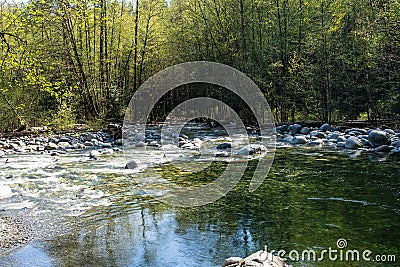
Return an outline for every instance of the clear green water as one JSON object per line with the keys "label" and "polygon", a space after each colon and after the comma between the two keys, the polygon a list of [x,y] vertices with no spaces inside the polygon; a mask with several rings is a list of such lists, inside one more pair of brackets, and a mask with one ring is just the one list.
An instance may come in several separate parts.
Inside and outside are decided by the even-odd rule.
{"label": "clear green water", "polygon": [[[396,255],[397,263],[329,261],[318,262],[308,261],[292,263],[296,266],[400,266],[400,174],[400,157],[392,155],[385,161],[377,161],[366,152],[353,159],[344,152],[298,148],[278,149],[272,169],[261,187],[253,193],[246,191],[256,163],[251,162],[245,175],[235,189],[222,199],[210,205],[194,208],[176,208],[160,203],[145,194],[132,183],[133,179],[118,171],[114,165],[115,171],[104,171],[106,166],[118,161],[118,156],[114,156],[112,160],[100,161],[95,163],[79,162],[60,164],[60,169],[70,170],[55,176],[70,186],[85,181],[87,187],[105,192],[100,198],[103,204],[94,205],[75,216],[69,216],[68,211],[58,213],[50,208],[48,214],[58,214],[58,220],[68,227],[68,231],[36,239],[26,246],[6,254],[0,260],[0,266],[218,266],[229,256],[246,256],[264,248],[287,251],[313,249],[320,251],[329,247],[336,249],[336,240],[344,237],[348,243],[347,249],[370,250],[375,254]],[[196,183],[210,180],[225,169],[224,163],[218,162],[196,176],[177,177],[182,182],[188,179],[196,179]],[[49,201],[47,196],[30,201],[44,209]],[[176,177],[175,169],[165,165],[164,170],[166,176]],[[97,175],[95,179],[88,179],[94,170]],[[33,175],[30,180],[38,179]],[[146,172],[137,175],[145,176]],[[99,198],[93,197],[86,201]]]}

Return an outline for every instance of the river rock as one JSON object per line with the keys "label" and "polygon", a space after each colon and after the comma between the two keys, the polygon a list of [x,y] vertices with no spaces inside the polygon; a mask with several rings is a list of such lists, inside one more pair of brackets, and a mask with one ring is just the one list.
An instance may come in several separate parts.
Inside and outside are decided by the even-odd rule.
{"label": "river rock", "polygon": [[231,144],[232,143],[225,143],[227,142],[219,144],[216,148],[217,150],[221,150],[230,149],[232,147]]}
{"label": "river rock", "polygon": [[142,133],[138,132],[137,134],[136,132],[135,139],[138,143],[140,141],[144,142],[146,138],[145,137]]}
{"label": "river rock", "polygon": [[359,138],[363,145],[363,146],[370,147],[371,145],[369,141],[367,140],[369,139],[363,138]]}
{"label": "river rock", "polygon": [[306,135],[310,133],[310,129],[307,127],[303,127],[300,131],[301,134]]}
{"label": "river rock", "polygon": [[58,142],[70,142],[71,141],[69,137],[63,136],[59,138],[61,139],[58,140]]}
{"label": "river rock", "polygon": [[135,147],[145,147],[146,145],[146,143],[142,141],[140,141],[136,143]]}
{"label": "river rock", "polygon": [[394,148],[399,148],[400,146],[400,140],[395,140],[397,141],[393,141],[391,144],[391,146],[396,147]]}
{"label": "river rock", "polygon": [[110,148],[107,148],[103,150],[102,149],[101,154],[106,155],[112,155],[114,152],[114,150]]}
{"label": "river rock", "polygon": [[240,149],[239,150],[237,153],[238,155],[245,156],[252,155],[264,152],[267,152],[267,148],[263,145],[257,144],[249,144]]}
{"label": "river rock", "polygon": [[222,267],[241,266],[244,262],[244,260],[242,258],[238,257],[232,257],[225,259],[224,264],[223,262]]}
{"label": "river rock", "polygon": [[380,146],[376,148],[375,147],[375,152],[389,152],[391,151],[393,147],[386,145],[382,145]]}
{"label": "river rock", "polygon": [[92,141],[90,140],[95,139],[98,137],[94,134],[89,133],[89,134],[86,135],[84,139],[84,141]]}
{"label": "river rock", "polygon": [[319,130],[323,132],[330,131],[331,131],[331,125],[327,123],[326,123],[322,125]]}
{"label": "river rock", "polygon": [[391,134],[389,135],[394,135],[395,134],[394,130],[390,129],[384,129],[386,130],[382,130],[385,132]]}
{"label": "river rock", "polygon": [[6,155],[6,153],[2,150],[0,150],[0,157],[2,157]]}
{"label": "river rock", "polygon": [[363,145],[359,138],[358,138],[354,136],[350,136],[347,140],[345,144],[345,148],[350,149],[357,149],[363,147]]}
{"label": "river rock", "polygon": [[289,131],[290,129],[290,131],[293,136],[300,133],[300,132],[302,128],[302,126],[298,124],[292,124],[294,125],[290,125],[288,129]]}
{"label": "river rock", "polygon": [[123,139],[116,139],[114,142],[114,144],[118,146],[122,146],[123,144]]}
{"label": "river rock", "polygon": [[100,151],[96,150],[92,150],[91,152],[90,150],[89,157],[93,159],[97,159],[102,153]]}
{"label": "river rock", "polygon": [[390,143],[390,134],[386,132],[378,130],[372,130],[368,135],[368,139],[372,146],[377,147],[383,145],[389,145]]}
{"label": "river rock", "polygon": [[295,136],[291,142],[290,143],[295,145],[298,144],[306,144],[308,141],[305,136],[301,135],[299,136]]}
{"label": "river rock", "polygon": [[58,142],[58,146],[62,148],[65,148],[70,146],[70,143],[68,142],[60,141],[62,142]]}
{"label": "river rock", "polygon": [[331,134],[328,136],[328,139],[335,140],[340,136],[340,133],[339,132],[335,132]]}
{"label": "river rock", "polygon": [[111,148],[112,146],[112,144],[107,142],[99,142],[99,146],[103,147],[104,148]]}
{"label": "river rock", "polygon": [[287,136],[283,138],[284,143],[285,142],[289,143],[295,138],[291,135],[287,135]]}
{"label": "river rock", "polygon": [[323,140],[321,139],[315,139],[317,140],[312,140],[309,144],[309,145],[314,146],[318,146],[323,144]]}
{"label": "river rock", "polygon": [[324,139],[326,138],[326,134],[322,132],[314,131],[310,133],[310,136],[313,136],[319,138]]}
{"label": "river rock", "polygon": [[45,148],[45,150],[56,150],[58,148],[57,144],[53,143],[54,142],[49,142]]}
{"label": "river rock", "polygon": [[345,147],[346,143],[347,142],[340,141],[338,142],[337,142],[336,146],[339,147]]}
{"label": "river rock", "polygon": [[138,167],[138,165],[136,161],[132,160],[126,163],[128,164],[125,165],[125,169],[134,169]]}
{"label": "river rock", "polygon": [[89,141],[85,141],[84,144],[86,146],[93,146],[93,143]]}

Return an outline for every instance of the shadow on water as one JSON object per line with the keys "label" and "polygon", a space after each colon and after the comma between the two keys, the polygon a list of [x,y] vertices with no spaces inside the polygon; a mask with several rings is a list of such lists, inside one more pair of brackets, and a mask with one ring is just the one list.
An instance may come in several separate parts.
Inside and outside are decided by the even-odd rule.
{"label": "shadow on water", "polygon": [[[399,157],[391,157],[383,162],[371,162],[366,154],[351,158],[347,155],[336,151],[296,149],[278,149],[271,171],[261,187],[252,194],[247,190],[256,162],[250,163],[244,177],[236,187],[224,197],[213,204],[192,208],[174,208],[158,202],[133,185],[130,179],[116,180],[111,178],[116,174],[104,174],[106,180],[98,186],[107,189],[111,204],[92,208],[77,217],[65,217],[72,230],[49,238],[39,239],[20,249],[11,252],[0,259],[0,266],[31,266],[32,261],[41,266],[218,266],[229,256],[246,256],[267,246],[269,250],[304,250],[313,249],[319,252],[330,247],[337,249],[336,241],[341,237],[348,241],[347,249],[370,250],[375,254],[396,255],[396,260],[400,260],[399,248],[400,234],[400,178],[398,174]],[[310,261],[295,262],[294,266],[380,266],[376,262],[324,261],[320,262]],[[218,162],[195,177],[196,181],[207,181],[225,168],[224,163]],[[175,169],[164,166],[165,175],[177,173]],[[381,266],[396,266],[386,263]]]}

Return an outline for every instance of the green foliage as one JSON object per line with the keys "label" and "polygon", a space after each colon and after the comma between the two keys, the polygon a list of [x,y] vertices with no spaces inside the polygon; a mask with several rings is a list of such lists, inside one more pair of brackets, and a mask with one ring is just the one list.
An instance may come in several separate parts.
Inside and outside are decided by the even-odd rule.
{"label": "green foliage", "polygon": [[394,116],[400,113],[399,67],[400,43],[400,7],[398,1],[316,0],[301,0],[297,1],[279,0],[270,1],[258,0],[171,0],[136,0],[132,2],[109,0],[79,0],[61,1],[34,0],[18,6],[1,3],[0,25],[0,128],[15,128],[24,121],[31,125],[44,124],[53,120],[55,125],[65,125],[74,120],[93,120],[123,116],[125,108],[134,92],[148,78],[164,68],[182,62],[197,60],[217,61],[239,69],[249,75],[259,86],[268,99],[277,121],[304,120],[339,121],[363,117],[370,120]]}

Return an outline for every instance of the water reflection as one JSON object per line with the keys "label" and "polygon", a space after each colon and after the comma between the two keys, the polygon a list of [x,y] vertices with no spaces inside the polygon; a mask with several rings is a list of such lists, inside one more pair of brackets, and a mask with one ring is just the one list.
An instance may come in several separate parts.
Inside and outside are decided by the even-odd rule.
{"label": "water reflection", "polygon": [[[389,158],[384,162],[370,162],[366,152],[350,160],[346,154],[327,150],[320,150],[316,153],[305,150],[284,148],[277,151],[276,159],[270,173],[262,186],[252,194],[247,189],[255,167],[255,161],[249,165],[245,176],[233,191],[215,203],[200,207],[179,209],[166,206],[143,194],[131,181],[114,174],[99,172],[98,189],[108,193],[102,197],[108,199],[109,205],[95,206],[76,217],[68,217],[63,220],[72,228],[69,232],[46,238],[40,238],[29,245],[0,258],[0,266],[27,266],[34,261],[37,266],[218,266],[228,256],[244,256],[261,249],[266,245],[271,249],[300,250],[313,248],[318,250],[336,246],[336,239],[347,238],[351,249],[370,250],[376,253],[399,255],[398,245],[400,238],[400,179],[398,175],[398,158]],[[349,262],[303,262],[301,266],[349,266]],[[212,169],[195,177],[199,182],[225,167],[222,163],[211,164]],[[365,263],[361,266],[376,266],[376,263]]]}

